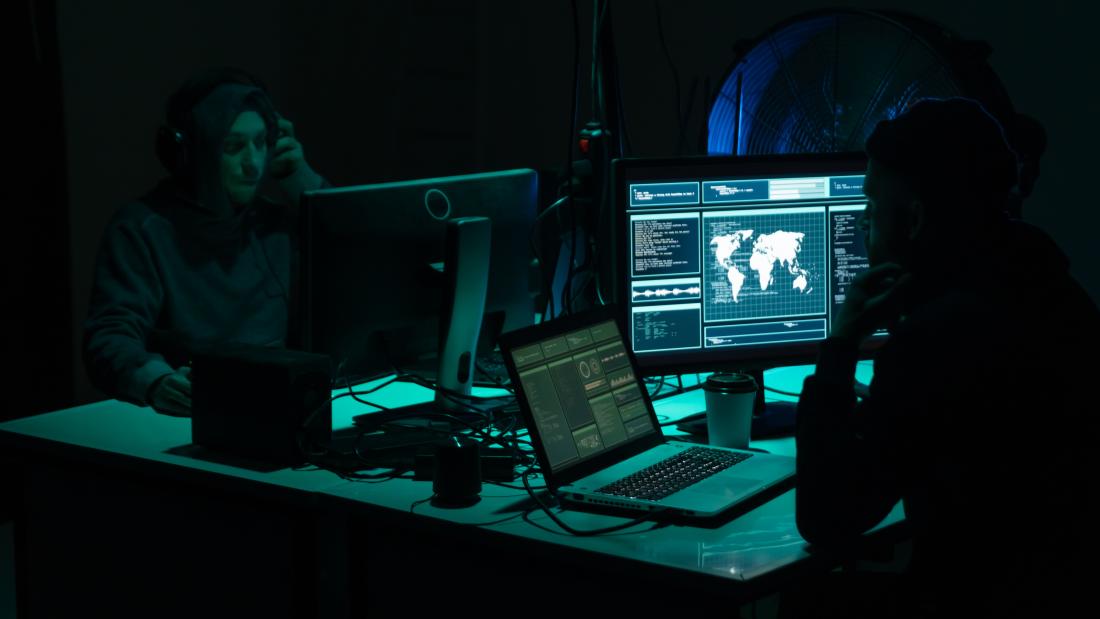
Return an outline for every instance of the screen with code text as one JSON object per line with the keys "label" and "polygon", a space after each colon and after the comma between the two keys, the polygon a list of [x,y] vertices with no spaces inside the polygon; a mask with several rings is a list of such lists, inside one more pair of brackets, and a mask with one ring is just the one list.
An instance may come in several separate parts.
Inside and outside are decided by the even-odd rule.
{"label": "screen with code text", "polygon": [[760,161],[749,158],[713,158],[690,160],[623,160],[616,163],[616,190],[627,199],[621,200],[625,237],[619,258],[630,345],[643,368],[649,358],[686,363],[754,356],[765,360],[808,351],[811,345],[827,336],[831,318],[844,302],[850,282],[869,267],[864,238],[858,224],[866,204],[863,189],[865,162],[862,153],[842,156],[783,156]]}

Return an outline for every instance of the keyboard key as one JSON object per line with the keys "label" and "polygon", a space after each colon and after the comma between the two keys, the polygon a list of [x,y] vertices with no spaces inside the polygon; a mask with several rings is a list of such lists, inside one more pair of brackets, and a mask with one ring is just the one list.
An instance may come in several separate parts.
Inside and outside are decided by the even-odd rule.
{"label": "keyboard key", "polygon": [[597,492],[613,495],[645,500],[660,500],[751,457],[751,453],[731,452],[703,447],[692,447],[672,457],[661,461],[627,477],[600,488]]}

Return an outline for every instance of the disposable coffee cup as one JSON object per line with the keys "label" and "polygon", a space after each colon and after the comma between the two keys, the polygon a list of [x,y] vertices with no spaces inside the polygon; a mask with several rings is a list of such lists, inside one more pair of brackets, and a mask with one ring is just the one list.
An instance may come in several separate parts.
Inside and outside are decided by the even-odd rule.
{"label": "disposable coffee cup", "polygon": [[757,390],[757,383],[751,375],[740,373],[717,373],[712,375],[704,382],[703,389],[705,394],[708,441],[709,445],[731,448],[746,449],[749,444],[753,413]]}

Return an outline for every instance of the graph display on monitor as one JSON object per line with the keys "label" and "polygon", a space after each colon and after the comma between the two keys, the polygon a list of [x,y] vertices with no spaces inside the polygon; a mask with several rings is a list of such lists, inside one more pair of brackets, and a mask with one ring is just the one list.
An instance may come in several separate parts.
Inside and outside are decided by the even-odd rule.
{"label": "graph display on monitor", "polygon": [[862,153],[843,154],[617,160],[612,167],[619,229],[616,273],[631,344],[641,366],[653,370],[717,369],[724,366],[760,367],[811,360],[818,341],[827,336],[831,319],[843,303],[852,280],[869,267],[865,243],[857,224],[866,204],[862,189],[866,160]]}

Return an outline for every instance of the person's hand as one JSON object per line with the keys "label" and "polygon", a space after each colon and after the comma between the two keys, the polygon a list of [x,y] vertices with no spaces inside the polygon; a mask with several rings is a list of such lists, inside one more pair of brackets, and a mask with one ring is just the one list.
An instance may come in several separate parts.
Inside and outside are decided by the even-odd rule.
{"label": "person's hand", "polygon": [[853,281],[846,294],[845,302],[833,320],[831,336],[845,339],[857,344],[880,328],[886,327],[900,315],[904,290],[911,284],[912,276],[904,272],[901,266],[893,263],[888,263],[874,267],[863,273]]}
{"label": "person's hand", "polygon": [[149,403],[157,412],[172,416],[191,417],[191,383],[189,379],[190,367],[185,366],[179,368],[173,373],[165,376],[158,381],[153,388],[149,398]]}
{"label": "person's hand", "polygon": [[270,171],[274,178],[281,179],[290,176],[306,165],[303,152],[302,146],[295,136],[293,124],[287,119],[279,117],[278,121],[277,138],[274,146]]}
{"label": "person's hand", "polygon": [[301,143],[296,139],[293,124],[287,119],[278,117],[278,136],[273,151],[273,156],[269,170],[271,177],[278,181],[279,189],[292,204],[296,204],[302,192],[318,189],[322,186],[322,179],[308,164],[305,160]]}

